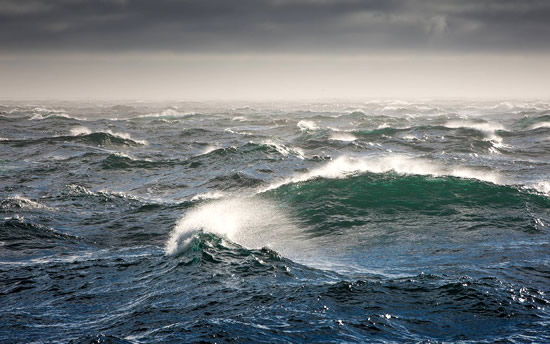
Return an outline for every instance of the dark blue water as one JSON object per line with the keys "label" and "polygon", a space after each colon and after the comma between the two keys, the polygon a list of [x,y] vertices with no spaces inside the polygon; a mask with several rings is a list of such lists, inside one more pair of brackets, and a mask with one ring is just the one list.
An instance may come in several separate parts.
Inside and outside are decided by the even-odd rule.
{"label": "dark blue water", "polygon": [[550,102],[407,102],[379,101],[363,103],[149,103],[3,102],[0,111],[0,343],[129,343],[186,342],[291,343],[392,342],[550,343]]}

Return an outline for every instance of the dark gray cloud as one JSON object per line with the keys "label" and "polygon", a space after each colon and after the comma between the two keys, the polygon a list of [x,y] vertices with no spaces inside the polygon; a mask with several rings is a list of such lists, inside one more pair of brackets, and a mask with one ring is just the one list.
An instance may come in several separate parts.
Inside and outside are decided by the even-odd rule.
{"label": "dark gray cloud", "polygon": [[199,0],[0,0],[0,52],[5,53],[81,52],[143,52],[170,51],[180,53],[305,53],[346,54],[409,52],[414,53],[546,53],[550,51],[550,1],[544,0],[399,0]]}

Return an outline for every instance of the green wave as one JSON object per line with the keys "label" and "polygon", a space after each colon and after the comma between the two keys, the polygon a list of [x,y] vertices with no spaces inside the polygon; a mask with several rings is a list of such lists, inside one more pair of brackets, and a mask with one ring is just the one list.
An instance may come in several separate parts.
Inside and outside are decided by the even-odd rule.
{"label": "green wave", "polygon": [[275,198],[291,207],[299,217],[308,223],[324,229],[346,228],[373,223],[384,223],[388,225],[402,225],[410,220],[426,226],[430,221],[441,222],[456,221],[456,225],[466,228],[473,228],[477,226],[496,225],[515,226],[523,230],[536,230],[535,217],[549,213],[550,197],[513,186],[504,186],[476,180],[453,177],[436,177],[416,175],[402,175],[394,173],[367,173],[342,179],[319,179],[284,185],[276,189],[266,192],[266,196]]}

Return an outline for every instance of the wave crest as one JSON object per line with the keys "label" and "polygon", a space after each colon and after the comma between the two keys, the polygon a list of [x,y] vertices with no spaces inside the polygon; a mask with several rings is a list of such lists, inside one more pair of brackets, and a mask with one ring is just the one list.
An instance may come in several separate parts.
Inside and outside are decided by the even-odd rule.
{"label": "wave crest", "polygon": [[384,173],[392,171],[401,174],[431,175],[436,177],[441,176],[450,176],[473,179],[499,184],[502,178],[497,173],[464,167],[458,166],[443,166],[427,160],[419,158],[414,158],[398,155],[392,155],[383,157],[365,157],[359,158],[344,156],[338,158],[321,167],[272,184],[262,191],[274,189],[286,184],[303,182],[311,179],[320,178],[338,179],[345,178],[351,175],[368,172],[377,173]]}
{"label": "wave crest", "polygon": [[192,243],[196,233],[201,232],[212,233],[249,248],[269,247],[276,243],[281,243],[280,232],[292,233],[294,228],[291,221],[282,208],[267,200],[247,198],[229,199],[212,201],[192,209],[179,220],[165,246],[165,254],[170,255],[176,255],[187,249]]}

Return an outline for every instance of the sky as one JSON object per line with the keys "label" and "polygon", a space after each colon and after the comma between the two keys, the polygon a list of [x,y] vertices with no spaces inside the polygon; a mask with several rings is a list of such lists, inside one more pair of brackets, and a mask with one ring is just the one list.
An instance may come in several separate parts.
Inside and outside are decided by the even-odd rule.
{"label": "sky", "polygon": [[237,100],[415,98],[550,98],[550,1],[540,0],[232,0],[0,0],[0,99],[66,99]]}

